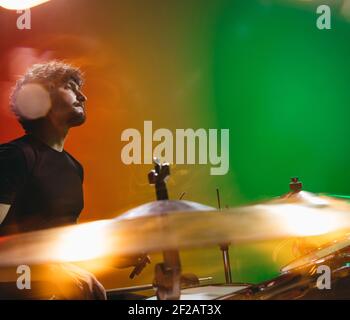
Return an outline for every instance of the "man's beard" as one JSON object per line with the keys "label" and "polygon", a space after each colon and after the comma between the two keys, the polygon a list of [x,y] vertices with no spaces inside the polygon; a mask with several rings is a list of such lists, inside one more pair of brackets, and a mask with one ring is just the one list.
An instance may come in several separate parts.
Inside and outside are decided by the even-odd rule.
{"label": "man's beard", "polygon": [[85,123],[86,119],[86,114],[85,112],[81,113],[73,112],[68,122],[70,127],[76,127],[81,125]]}

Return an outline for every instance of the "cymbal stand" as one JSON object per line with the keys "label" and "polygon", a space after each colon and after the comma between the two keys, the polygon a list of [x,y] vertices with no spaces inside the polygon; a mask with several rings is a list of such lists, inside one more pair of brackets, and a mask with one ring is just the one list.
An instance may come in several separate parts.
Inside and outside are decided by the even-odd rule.
{"label": "cymbal stand", "polygon": [[[224,268],[225,276],[225,280],[227,284],[232,284],[232,280],[231,267],[229,253],[229,243],[225,243],[220,245],[220,250],[221,248],[222,253]],[[219,190],[217,189],[216,188],[218,205],[219,210],[221,210],[221,204]]]}

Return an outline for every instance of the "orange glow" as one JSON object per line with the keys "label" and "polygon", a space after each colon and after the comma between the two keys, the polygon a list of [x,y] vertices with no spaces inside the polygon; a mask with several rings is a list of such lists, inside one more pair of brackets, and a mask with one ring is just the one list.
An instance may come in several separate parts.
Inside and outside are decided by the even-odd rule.
{"label": "orange glow", "polygon": [[31,8],[47,2],[51,0],[0,0],[0,6],[10,10],[21,10]]}
{"label": "orange glow", "polygon": [[98,258],[107,254],[110,250],[108,238],[106,231],[107,220],[103,220],[96,223],[88,223],[76,227],[70,228],[60,237],[57,248],[54,251],[62,262],[80,261]]}
{"label": "orange glow", "polygon": [[277,217],[276,215],[277,228],[281,228],[289,232],[293,235],[302,236],[313,236],[325,234],[333,232],[338,230],[345,226],[346,221],[343,221],[342,216],[338,216],[334,213],[330,212],[325,212],[314,210],[316,211],[312,212],[311,208],[299,206],[297,212],[295,207],[287,205],[283,208],[283,212],[279,211]]}

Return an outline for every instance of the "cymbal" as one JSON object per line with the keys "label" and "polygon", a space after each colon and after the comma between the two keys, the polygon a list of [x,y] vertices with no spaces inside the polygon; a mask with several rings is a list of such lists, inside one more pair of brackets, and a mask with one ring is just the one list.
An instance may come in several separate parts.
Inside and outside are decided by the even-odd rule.
{"label": "cymbal", "polygon": [[336,253],[345,248],[350,246],[350,234],[348,234],[340,239],[333,240],[331,243],[328,243],[299,258],[294,260],[285,266],[281,268],[281,272],[287,272],[294,269],[313,263],[330,255]]}
{"label": "cymbal", "polygon": [[300,191],[298,192],[290,192],[278,198],[269,201],[266,203],[289,203],[309,205],[313,206],[338,208],[344,210],[350,209],[350,203],[343,199],[339,199],[325,195],[319,195],[306,191]]}
{"label": "cymbal", "polygon": [[243,243],[301,236],[309,236],[320,235],[336,231],[345,228],[350,229],[350,210],[335,209],[329,206],[322,207],[309,205],[285,203],[281,204],[262,204],[233,208],[220,211],[181,211],[154,216],[149,216],[130,219],[120,219],[104,220],[73,226],[57,228],[0,238],[0,266],[11,266],[23,264],[36,264],[83,261],[104,258],[143,253],[152,253],[175,249],[185,249],[200,248],[217,245],[221,243]]}
{"label": "cymbal", "polygon": [[196,202],[181,200],[161,200],[159,201],[150,202],[132,209],[119,216],[119,217],[115,219],[130,219],[155,216],[165,214],[170,214],[181,211],[186,212],[186,211],[190,212],[195,211],[212,211],[217,209]]}

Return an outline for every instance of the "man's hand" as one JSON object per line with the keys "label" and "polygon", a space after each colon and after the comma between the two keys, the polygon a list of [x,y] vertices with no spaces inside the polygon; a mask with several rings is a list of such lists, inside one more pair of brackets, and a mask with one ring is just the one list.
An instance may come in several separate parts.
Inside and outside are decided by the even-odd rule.
{"label": "man's hand", "polygon": [[96,278],[93,274],[72,264],[64,263],[66,264],[62,264],[52,265],[50,269],[52,273],[52,277],[51,281],[53,282],[60,292],[56,295],[58,299],[69,300],[106,300],[106,293],[104,288],[100,282]]}

